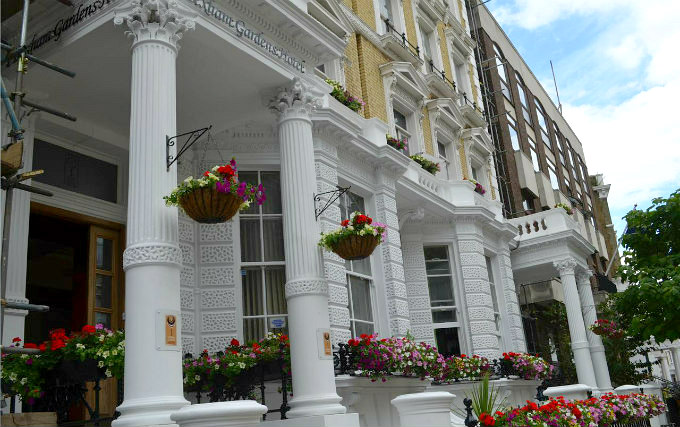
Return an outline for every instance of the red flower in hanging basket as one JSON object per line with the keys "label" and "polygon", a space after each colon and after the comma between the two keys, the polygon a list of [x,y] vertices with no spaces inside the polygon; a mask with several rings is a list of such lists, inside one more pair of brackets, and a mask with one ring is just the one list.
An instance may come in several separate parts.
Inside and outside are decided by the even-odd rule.
{"label": "red flower in hanging basket", "polygon": [[164,197],[167,206],[179,206],[189,216],[196,221],[202,223],[217,223],[224,222],[230,219],[241,209],[246,209],[254,202],[261,205],[266,199],[264,186],[260,185],[255,186],[238,180],[236,162],[233,158],[228,164],[215,166],[204,172],[202,177],[198,179],[191,177],[186,178],[169,196]]}
{"label": "red flower in hanging basket", "polygon": [[343,227],[329,233],[322,233],[319,245],[347,260],[357,260],[365,258],[371,255],[375,248],[385,238],[386,226],[377,222],[373,222],[372,218],[360,212],[354,212],[349,219],[344,220],[339,224]]}

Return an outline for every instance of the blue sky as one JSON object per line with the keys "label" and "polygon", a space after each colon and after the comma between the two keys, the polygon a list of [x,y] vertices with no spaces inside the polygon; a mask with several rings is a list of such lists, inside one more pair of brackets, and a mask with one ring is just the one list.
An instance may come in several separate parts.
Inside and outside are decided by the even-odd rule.
{"label": "blue sky", "polygon": [[603,173],[606,182],[611,184],[609,202],[616,231],[621,233],[625,225],[621,217],[637,203],[639,209],[648,207],[652,198],[667,195],[680,186],[680,52],[680,0],[491,0],[487,5],[557,105],[549,60],[553,61],[565,117],[582,142],[590,174]]}

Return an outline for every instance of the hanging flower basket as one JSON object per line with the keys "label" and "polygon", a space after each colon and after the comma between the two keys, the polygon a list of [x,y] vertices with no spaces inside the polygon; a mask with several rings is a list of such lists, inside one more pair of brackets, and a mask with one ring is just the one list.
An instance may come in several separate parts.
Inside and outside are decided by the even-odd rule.
{"label": "hanging flower basket", "polygon": [[254,201],[260,206],[266,198],[263,185],[255,186],[238,180],[236,162],[233,158],[228,165],[215,166],[210,170],[204,172],[202,177],[197,179],[190,176],[174,189],[170,195],[164,197],[167,206],[178,206],[190,217],[200,223],[212,224],[225,222],[232,218],[239,210],[248,208]]}
{"label": "hanging flower basket", "polygon": [[371,255],[379,243],[384,239],[386,230],[386,225],[377,222],[373,222],[371,218],[359,212],[354,212],[349,219],[341,222],[341,228],[329,233],[321,233],[321,238],[319,245],[330,251],[335,253],[342,258],[346,260],[359,260],[367,257]]}
{"label": "hanging flower basket", "polygon": [[239,210],[243,203],[243,199],[232,193],[224,193],[220,192],[215,188],[206,187],[197,189],[184,195],[179,198],[179,204],[186,214],[197,222],[202,223],[210,224],[226,222],[234,216]]}

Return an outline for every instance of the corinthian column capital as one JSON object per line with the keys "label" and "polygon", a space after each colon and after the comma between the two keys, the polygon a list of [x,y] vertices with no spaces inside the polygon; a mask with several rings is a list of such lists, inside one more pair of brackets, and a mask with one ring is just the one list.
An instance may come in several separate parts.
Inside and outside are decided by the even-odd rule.
{"label": "corinthian column capital", "polygon": [[576,273],[576,277],[577,285],[579,286],[583,286],[587,285],[590,286],[590,279],[593,275],[592,271],[588,269],[589,270],[581,270],[577,272]]}
{"label": "corinthian column capital", "polygon": [[553,262],[554,267],[556,268],[560,276],[567,274],[573,275],[577,264],[575,260],[571,258],[567,258],[562,260]]}
{"label": "corinthian column capital", "polygon": [[270,100],[269,105],[270,110],[280,117],[280,119],[286,118],[292,115],[297,115],[308,116],[317,108],[321,107],[323,94],[325,93],[312,84],[298,77],[296,77],[290,86],[280,89],[274,97]]}
{"label": "corinthian column capital", "polygon": [[176,0],[133,0],[128,4],[114,11],[114,24],[119,25],[126,23],[129,29],[126,33],[133,41],[133,47],[138,44],[149,41],[154,41],[164,43],[176,51],[179,47],[177,42],[181,39],[184,32],[194,28],[195,24],[194,20],[196,15],[194,12]]}

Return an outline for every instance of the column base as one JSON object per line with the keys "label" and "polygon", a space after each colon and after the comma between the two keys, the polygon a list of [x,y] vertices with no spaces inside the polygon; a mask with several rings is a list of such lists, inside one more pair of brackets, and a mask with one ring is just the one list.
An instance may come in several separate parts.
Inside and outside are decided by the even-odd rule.
{"label": "column base", "polygon": [[178,426],[170,417],[170,415],[185,406],[191,405],[183,396],[162,396],[161,397],[134,399],[127,399],[116,409],[121,413],[120,417],[112,422],[112,427],[140,427],[163,426]]}
{"label": "column base", "polygon": [[286,414],[288,418],[295,418],[344,414],[346,413],[346,408],[339,402],[343,399],[336,394],[331,394],[325,396],[304,398],[306,397],[294,397],[289,403],[291,408]]}
{"label": "column base", "polygon": [[359,416],[357,413],[350,413],[348,414],[322,415],[318,416],[313,416],[282,420],[266,421],[261,423],[260,426],[265,427],[360,427]]}

